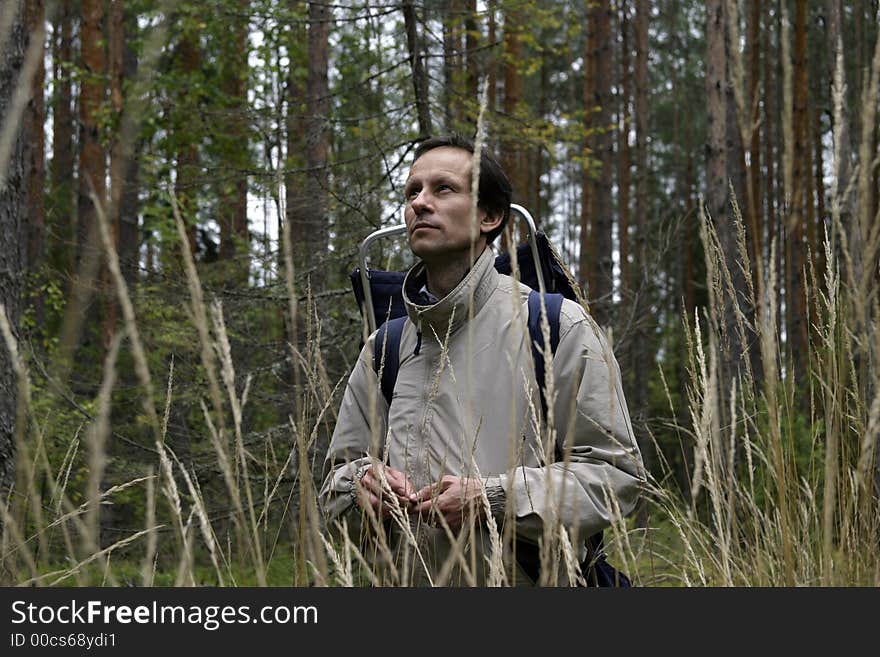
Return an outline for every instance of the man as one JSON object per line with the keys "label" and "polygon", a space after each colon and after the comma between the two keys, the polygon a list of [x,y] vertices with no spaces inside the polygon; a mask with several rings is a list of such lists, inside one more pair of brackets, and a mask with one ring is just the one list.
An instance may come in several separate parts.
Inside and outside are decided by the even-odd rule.
{"label": "man", "polygon": [[[427,140],[418,147],[405,187],[405,218],[410,247],[420,261],[407,273],[403,293],[408,315],[399,347],[399,369],[390,407],[384,400],[373,364],[376,334],[369,338],[351,374],[325,463],[326,476],[319,497],[330,527],[345,527],[362,545],[378,582],[394,584],[565,584],[571,582],[571,564],[586,557],[585,539],[608,526],[615,515],[632,510],[644,472],[622,392],[618,367],[599,329],[578,304],[565,300],[560,315],[560,337],[547,386],[548,417],[542,424],[538,389],[525,321],[529,288],[495,271],[491,243],[504,229],[510,213],[511,187],[501,167],[485,149],[480,156],[477,206],[472,195],[474,148],[468,140],[455,136]],[[543,544],[540,578],[514,553]]]}

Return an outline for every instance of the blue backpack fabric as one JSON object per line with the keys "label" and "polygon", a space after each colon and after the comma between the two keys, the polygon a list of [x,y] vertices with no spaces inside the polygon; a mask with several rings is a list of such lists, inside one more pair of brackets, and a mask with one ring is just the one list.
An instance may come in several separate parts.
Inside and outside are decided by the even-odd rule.
{"label": "blue backpack fabric", "polygon": [[[374,345],[373,369],[380,377],[380,387],[383,396],[390,408],[399,367],[399,348],[403,329],[408,316],[392,318],[379,327]],[[626,588],[631,586],[630,580],[606,561],[603,546],[603,532],[600,531],[589,538],[587,559],[580,565],[582,574],[588,586],[599,587],[617,587]],[[538,383],[543,417],[547,416],[547,404],[545,394],[544,334],[542,329],[541,294],[533,289],[528,297],[528,327],[536,378]],[[560,314],[564,296],[557,293],[545,293],[543,297],[549,329],[551,353],[555,354],[560,338]],[[538,582],[540,577],[540,556],[538,546],[518,539],[515,548],[517,561],[533,581]],[[556,459],[561,461],[562,455],[557,443],[556,448]]]}

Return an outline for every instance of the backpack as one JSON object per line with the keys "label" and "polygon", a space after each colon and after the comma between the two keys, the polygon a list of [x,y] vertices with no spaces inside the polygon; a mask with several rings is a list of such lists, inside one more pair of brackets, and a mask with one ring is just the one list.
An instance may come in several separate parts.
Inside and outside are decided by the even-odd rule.
{"label": "backpack", "polygon": [[[389,320],[382,324],[377,331],[374,350],[373,369],[380,377],[380,387],[383,396],[390,407],[399,368],[399,347],[403,329],[408,317],[404,315]],[[603,548],[603,531],[589,537],[587,558],[580,565],[581,573],[588,586],[601,587],[631,587],[631,581],[607,562]],[[543,416],[547,416],[547,405],[545,395],[545,362],[542,354],[544,339],[541,323],[541,294],[533,289],[528,296],[528,327],[536,378],[538,383]],[[515,550],[518,563],[533,581],[538,582],[540,577],[540,553],[537,545],[518,539]],[[544,300],[550,332],[550,348],[554,355],[559,342],[560,313],[564,297],[561,293],[544,293]],[[559,461],[562,455],[557,444],[556,456]],[[381,363],[384,351],[384,368]]]}

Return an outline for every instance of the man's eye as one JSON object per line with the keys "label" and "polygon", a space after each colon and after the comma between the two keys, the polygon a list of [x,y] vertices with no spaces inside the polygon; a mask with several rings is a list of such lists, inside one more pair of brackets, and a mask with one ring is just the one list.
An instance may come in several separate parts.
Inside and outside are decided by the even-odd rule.
{"label": "man's eye", "polygon": [[448,185],[444,184],[441,184],[437,186],[437,191],[444,191],[453,189]]}

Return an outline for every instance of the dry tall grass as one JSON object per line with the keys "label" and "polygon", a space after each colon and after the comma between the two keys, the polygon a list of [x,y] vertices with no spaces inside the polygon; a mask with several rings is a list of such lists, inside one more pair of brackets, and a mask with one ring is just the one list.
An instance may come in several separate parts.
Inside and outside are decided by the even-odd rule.
{"label": "dry tall grass", "polygon": [[[844,188],[832,180],[832,219],[824,238],[825,271],[803,271],[811,301],[810,381],[794,382],[777,310],[779,272],[775,244],[753,282],[743,223],[735,207],[739,253],[724,253],[709,216],[701,217],[710,304],[681,322],[689,344],[688,427],[679,427],[694,453],[689,494],[676,490],[663,459],[646,494],[654,510],[652,527],[636,529],[617,513],[607,534],[612,559],[640,585],[880,585],[880,510],[877,503],[877,450],[880,416],[877,256],[880,245],[880,218],[870,215],[870,173],[877,162],[870,133],[864,132],[858,170]],[[139,584],[151,586],[162,569],[179,585],[237,585],[244,576],[261,585],[285,583],[351,586],[363,582],[409,585],[415,571],[428,571],[413,518],[397,505],[391,518],[410,547],[402,563],[395,563],[384,522],[369,512],[364,519],[379,539],[369,556],[343,532],[337,539],[321,521],[314,478],[318,440],[327,417],[335,407],[342,381],[329,382],[322,359],[321,326],[310,299],[301,309],[287,222],[283,239],[292,371],[300,395],[289,418],[288,453],[278,458],[267,443],[263,455],[245,444],[245,415],[250,381],[239,390],[222,304],[207,300],[187,243],[185,226],[172,198],[189,292],[187,308],[198,338],[201,364],[207,380],[201,409],[231,509],[229,520],[214,518],[200,478],[166,443],[170,411],[175,403],[173,364],[168,373],[163,416],[157,411],[154,379],[140,334],[136,309],[122,275],[101,200],[96,198],[100,239],[124,320],[107,354],[95,414],[81,433],[72,436],[60,464],[52,465],[34,403],[28,364],[0,305],[0,332],[19,381],[16,488],[1,504],[0,572],[5,582],[22,586],[129,582],[123,560],[112,558],[118,550],[137,563]],[[103,490],[111,400],[119,352],[126,348],[133,356],[155,462],[144,475]],[[100,507],[136,489],[144,500],[144,526],[113,542],[102,541],[99,530]],[[545,573],[562,569],[564,585],[578,581],[575,540],[559,526],[547,525],[540,554]],[[460,584],[476,584],[478,564],[468,545],[477,530],[473,523],[458,535],[446,528],[454,552],[431,584],[446,585],[454,567],[462,574]],[[502,559],[503,530],[490,521],[489,584],[510,585]],[[862,126],[874,126],[880,59],[879,40],[862,115]],[[283,583],[268,575],[282,548],[293,553],[296,571]],[[720,371],[727,339],[739,340],[744,359],[737,373]],[[70,489],[72,463],[85,457],[89,470],[82,490]],[[548,459],[553,456],[554,432],[539,425],[535,403],[531,410]],[[726,296],[735,310],[735,335],[721,335]],[[795,396],[809,394],[812,413],[805,428],[800,424]],[[842,114],[844,87],[840,57],[835,78],[835,113]],[[786,114],[785,179],[791,181],[790,117]],[[754,348],[759,352],[762,376],[757,380],[747,357]],[[730,272],[741,267],[748,290],[736,290]],[[272,513],[269,505],[283,493],[288,495],[282,513]],[[390,570],[380,573],[371,566],[378,555]],[[739,125],[744,141],[751,135],[752,121]],[[790,106],[790,74],[786,72],[786,98]],[[7,144],[11,124],[7,123],[0,142]],[[749,306],[757,310],[751,322],[743,309]],[[835,134],[835,156],[839,158],[840,134]],[[382,445],[386,437],[373,435],[373,445]],[[736,97],[741,114],[746,114],[742,96]],[[281,538],[293,526],[290,544]],[[844,207],[855,221],[843,221]]]}

